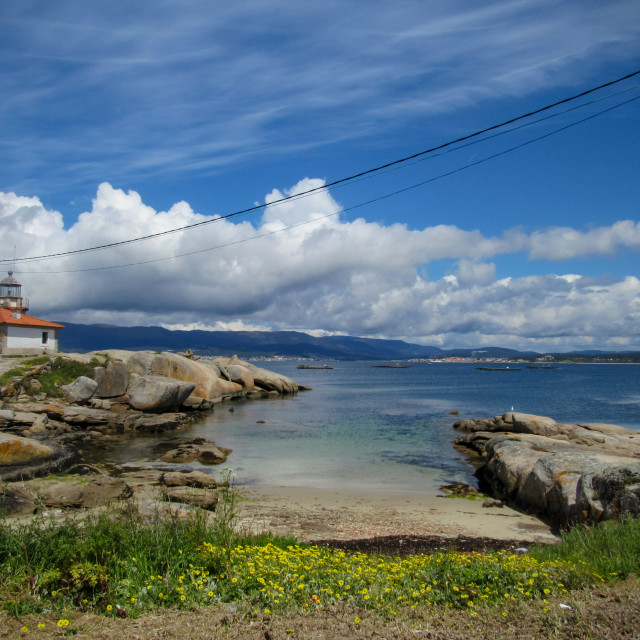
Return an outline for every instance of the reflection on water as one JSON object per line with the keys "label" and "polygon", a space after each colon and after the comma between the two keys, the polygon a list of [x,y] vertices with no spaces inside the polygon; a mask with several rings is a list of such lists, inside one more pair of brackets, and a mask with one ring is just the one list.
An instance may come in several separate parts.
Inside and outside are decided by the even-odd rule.
{"label": "reflection on water", "polygon": [[[334,370],[296,370],[296,362],[268,363],[270,367],[314,389],[296,396],[269,400],[245,401],[224,404],[182,432],[118,438],[91,452],[92,457],[115,462],[157,462],[158,457],[175,443],[188,437],[203,436],[234,450],[227,463],[237,474],[239,482],[330,488],[341,487],[436,493],[441,484],[472,481],[473,469],[451,443],[456,434],[451,425],[459,418],[490,417],[511,410],[552,416],[559,422],[607,422],[640,429],[639,395],[640,367],[618,365],[566,365],[551,371],[523,369],[508,376],[477,371],[473,365],[420,363],[405,369],[372,368],[370,363],[334,363]],[[190,468],[214,470],[195,463]],[[460,412],[458,416],[448,415],[453,410]]]}

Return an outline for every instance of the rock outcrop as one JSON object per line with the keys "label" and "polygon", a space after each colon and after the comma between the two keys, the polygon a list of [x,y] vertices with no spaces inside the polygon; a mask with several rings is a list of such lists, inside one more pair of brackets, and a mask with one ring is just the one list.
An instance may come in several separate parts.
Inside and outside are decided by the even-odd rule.
{"label": "rock outcrop", "polygon": [[178,410],[195,388],[195,384],[191,382],[184,382],[170,378],[153,375],[148,376],[134,374],[131,378],[127,391],[129,398],[129,403],[132,408],[140,411],[157,413],[172,412]]}
{"label": "rock outcrop", "polygon": [[497,498],[537,512],[558,525],[578,522],[593,523],[626,515],[640,516],[640,433],[629,431],[617,425],[588,423],[580,424],[561,424],[548,417],[510,412],[492,419],[480,420],[459,420],[454,427],[467,433],[456,439],[455,444],[469,449],[480,456],[477,474],[483,486]]}
{"label": "rock outcrop", "polygon": [[134,493],[124,480],[106,475],[99,475],[87,483],[69,482],[61,482],[44,487],[39,493],[39,497],[44,506],[55,508],[92,508],[106,505],[124,499],[130,498]]}
{"label": "rock outcrop", "polygon": [[196,460],[202,464],[220,464],[226,461],[227,457],[232,451],[226,448],[217,446],[213,442],[201,437],[197,437],[179,444],[177,448],[167,452],[160,459],[165,462],[182,463],[188,463]]}
{"label": "rock outcrop", "polygon": [[[117,434],[136,431],[159,432],[181,428],[196,417],[198,412],[210,410],[218,403],[235,398],[261,398],[296,393],[302,387],[285,376],[256,367],[235,357],[208,359],[186,354],[114,351],[84,354],[60,354],[46,362],[16,370],[22,372],[0,389],[0,397],[7,400],[0,405],[0,479],[29,478],[62,470],[78,458],[77,447],[88,438],[113,438]],[[48,399],[38,378],[62,367],[70,361],[82,364],[81,371],[90,372],[59,388],[65,399]],[[203,464],[218,464],[226,460],[230,450],[205,442],[184,447],[173,453],[174,459],[197,460]],[[15,368],[14,361],[7,364],[0,357],[0,366]],[[56,385],[49,380],[46,389]],[[18,495],[14,503],[21,503]]]}
{"label": "rock outcrop", "polygon": [[122,360],[117,359],[109,362],[106,367],[94,367],[94,378],[97,384],[94,397],[99,398],[114,398],[125,395],[129,384],[129,370]]}
{"label": "rock outcrop", "polygon": [[76,380],[69,384],[61,387],[65,400],[70,403],[81,403],[88,402],[94,394],[99,384],[94,380],[85,376],[79,376]]}
{"label": "rock outcrop", "polygon": [[54,442],[47,443],[31,438],[0,432],[0,480],[4,481],[17,480],[55,472],[68,465],[75,460],[77,455],[74,451]]}

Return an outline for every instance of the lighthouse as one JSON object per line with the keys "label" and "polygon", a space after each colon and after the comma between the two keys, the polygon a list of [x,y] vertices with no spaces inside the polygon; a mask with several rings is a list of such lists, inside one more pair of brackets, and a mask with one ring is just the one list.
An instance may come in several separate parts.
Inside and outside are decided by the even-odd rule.
{"label": "lighthouse", "polygon": [[58,331],[65,326],[27,315],[29,304],[28,299],[22,296],[22,286],[10,270],[7,277],[0,281],[0,355],[28,355],[57,352],[58,346]]}

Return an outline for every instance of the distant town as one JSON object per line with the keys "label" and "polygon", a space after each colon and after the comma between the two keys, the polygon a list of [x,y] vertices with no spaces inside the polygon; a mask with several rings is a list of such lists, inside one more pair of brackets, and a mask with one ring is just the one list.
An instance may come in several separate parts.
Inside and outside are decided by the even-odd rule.
{"label": "distant town", "polygon": [[[530,364],[535,363],[543,365],[560,364],[640,364],[640,352],[631,352],[629,353],[609,353],[593,354],[571,353],[548,354],[539,356],[524,356],[515,358],[499,357],[455,356],[448,356],[424,358],[392,359],[397,362],[420,363],[430,363],[434,364],[443,363],[509,364]],[[332,357],[322,358],[303,357],[284,355],[273,355],[271,356],[258,356],[248,357],[251,361],[274,362],[280,361],[311,362],[337,361]]]}

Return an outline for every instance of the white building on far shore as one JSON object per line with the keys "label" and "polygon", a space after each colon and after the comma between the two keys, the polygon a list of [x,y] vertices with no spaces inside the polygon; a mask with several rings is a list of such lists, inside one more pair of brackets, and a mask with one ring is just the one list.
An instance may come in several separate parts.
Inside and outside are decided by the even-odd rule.
{"label": "white building on far shore", "polygon": [[23,354],[28,355],[46,353],[56,353],[58,349],[58,331],[65,326],[27,315],[29,301],[22,297],[21,289],[22,285],[13,277],[13,273],[9,272],[8,276],[0,282],[0,355],[12,355]]}

